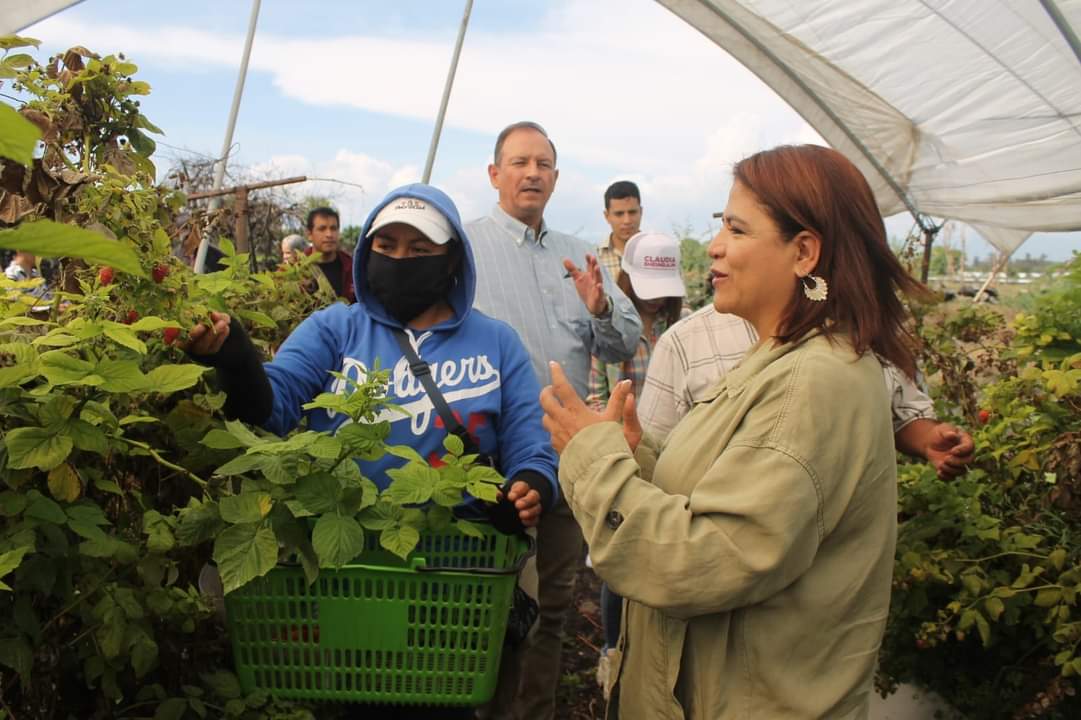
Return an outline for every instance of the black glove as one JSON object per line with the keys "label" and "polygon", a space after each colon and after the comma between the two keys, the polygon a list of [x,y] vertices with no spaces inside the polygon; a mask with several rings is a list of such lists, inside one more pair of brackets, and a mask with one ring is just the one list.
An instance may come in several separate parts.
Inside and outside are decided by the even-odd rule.
{"label": "black glove", "polygon": [[517,508],[507,498],[510,488],[517,482],[521,481],[527,483],[532,490],[536,490],[540,496],[542,513],[547,511],[550,507],[552,502],[553,490],[551,482],[538,472],[531,470],[524,470],[506,481],[501,489],[502,497],[494,504],[486,506],[487,519],[494,528],[500,532],[507,535],[524,533],[526,529],[519,517]]}
{"label": "black glove", "polygon": [[209,355],[188,354],[195,362],[216,368],[219,387],[227,394],[223,410],[228,419],[239,419],[250,424],[261,425],[270,416],[273,406],[273,391],[263,367],[259,351],[252,343],[243,326],[236,318],[231,318],[228,336],[217,353]]}

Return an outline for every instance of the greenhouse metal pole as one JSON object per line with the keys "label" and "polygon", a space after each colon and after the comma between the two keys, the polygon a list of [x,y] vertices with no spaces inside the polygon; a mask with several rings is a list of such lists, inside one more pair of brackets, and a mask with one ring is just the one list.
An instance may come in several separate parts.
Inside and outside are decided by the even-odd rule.
{"label": "greenhouse metal pole", "polygon": [[[220,190],[223,182],[227,161],[231,146],[244,86],[260,8],[261,0],[252,0],[252,5],[247,34],[227,125],[226,133],[220,155],[216,165],[212,187],[213,191]],[[209,234],[204,233],[197,252],[194,268],[195,273],[204,273]],[[220,206],[221,201],[220,196],[211,199],[208,211],[212,212]]]}
{"label": "greenhouse metal pole", "polygon": [[436,153],[447,108],[470,16],[473,0],[466,0],[465,7],[456,43],[446,80],[441,102],[428,153],[422,180],[425,184],[429,183]]}

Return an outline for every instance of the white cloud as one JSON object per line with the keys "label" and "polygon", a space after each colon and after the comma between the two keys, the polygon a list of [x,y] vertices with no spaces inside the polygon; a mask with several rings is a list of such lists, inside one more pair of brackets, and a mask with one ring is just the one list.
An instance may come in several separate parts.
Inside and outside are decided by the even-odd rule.
{"label": "white cloud", "polygon": [[[731,163],[753,151],[813,132],[765,86],[723,51],[658,4],[641,0],[599,0],[587,2],[551,2],[539,24],[501,32],[469,29],[445,125],[494,135],[502,126],[525,117],[542,121],[559,147],[562,174],[548,211],[549,222],[559,229],[598,238],[608,230],[601,216],[603,192],[609,181],[628,176],[643,188],[647,225],[665,230],[689,224],[699,231],[708,229],[710,211],[724,206]],[[454,35],[400,39],[358,34],[328,34],[320,27],[320,36],[256,34],[250,72],[268,74],[281,94],[312,107],[346,106],[430,122],[436,113]],[[242,28],[228,34],[191,27],[133,27],[79,20],[60,14],[34,28],[35,35],[57,45],[92,42],[97,49],[122,48],[130,57],[234,73],[243,44]],[[345,222],[359,222],[389,188],[420,178],[419,167],[391,165],[380,147],[341,147],[332,158],[273,157],[258,170],[341,179],[364,187],[311,182],[301,192],[327,195],[342,205]],[[496,197],[488,182],[482,159],[459,165],[448,165],[442,152],[434,180],[454,198],[465,219],[487,212]]]}
{"label": "white cloud", "polygon": [[[626,164],[629,158],[655,172],[681,147],[685,151],[734,112],[746,116],[775,114],[785,107],[776,96],[725,52],[656,3],[608,1],[552,3],[541,25],[498,34],[474,29],[468,32],[446,121],[448,126],[495,134],[504,125],[523,118],[541,119],[563,152],[585,163]],[[435,118],[453,37],[403,39],[345,34],[310,38],[257,33],[250,71],[267,73],[283,95],[313,106],[346,106],[423,120]],[[233,69],[238,65],[244,35],[187,28],[133,28],[115,24],[78,21],[62,13],[33,28],[36,35],[58,44],[85,42],[91,36],[97,48],[122,48],[133,58]],[[800,121],[792,115],[793,133]]]}

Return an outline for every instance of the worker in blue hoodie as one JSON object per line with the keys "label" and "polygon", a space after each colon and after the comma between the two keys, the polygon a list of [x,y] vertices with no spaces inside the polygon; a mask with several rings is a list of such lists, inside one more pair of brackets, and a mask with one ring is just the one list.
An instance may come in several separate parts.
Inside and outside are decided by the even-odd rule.
{"label": "worker in blue hoodie", "polygon": [[[301,406],[323,392],[346,392],[347,383],[329,374],[332,370],[359,380],[373,367],[389,368],[388,400],[406,412],[387,409],[379,419],[391,421],[387,444],[407,445],[427,459],[441,457],[447,429],[420,379],[415,376],[395,333],[403,329],[414,352],[430,369],[430,373],[458,422],[507,479],[500,503],[487,509],[494,526],[506,532],[536,525],[542,512],[557,500],[557,461],[542,423],[537,398],[540,390],[529,356],[515,331],[508,325],[473,309],[475,270],[473,254],[455,206],[443,192],[426,184],[411,184],[392,191],[367,217],[353,264],[357,304],[334,304],[309,316],[290,335],[271,362],[263,364],[242,326],[223,313],[212,313],[213,331],[202,323],[191,330],[185,348],[196,360],[214,366],[226,396],[225,414],[285,435],[306,416],[310,429],[334,432],[346,418],[325,410],[304,411]],[[357,461],[365,475],[382,488],[390,483],[385,471],[406,461],[388,454],[375,461]]]}

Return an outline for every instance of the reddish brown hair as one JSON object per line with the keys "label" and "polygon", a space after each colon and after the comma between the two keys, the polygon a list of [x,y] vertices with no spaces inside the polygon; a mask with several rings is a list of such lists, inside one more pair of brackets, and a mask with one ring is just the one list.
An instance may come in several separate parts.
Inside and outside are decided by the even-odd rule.
{"label": "reddish brown hair", "polygon": [[791,298],[779,326],[777,338],[781,343],[791,341],[818,327],[828,337],[834,334],[846,334],[859,354],[870,350],[914,377],[915,363],[904,324],[906,312],[899,295],[925,296],[930,292],[907,273],[888,246],[883,220],[866,179],[848,159],[835,150],[815,145],[780,146],[748,157],[734,166],[734,178],[754,194],[788,241],[805,229],[821,239],[820,257],[812,273],[828,281],[828,299],[817,303],[805,297],[800,279],[793,278]]}

